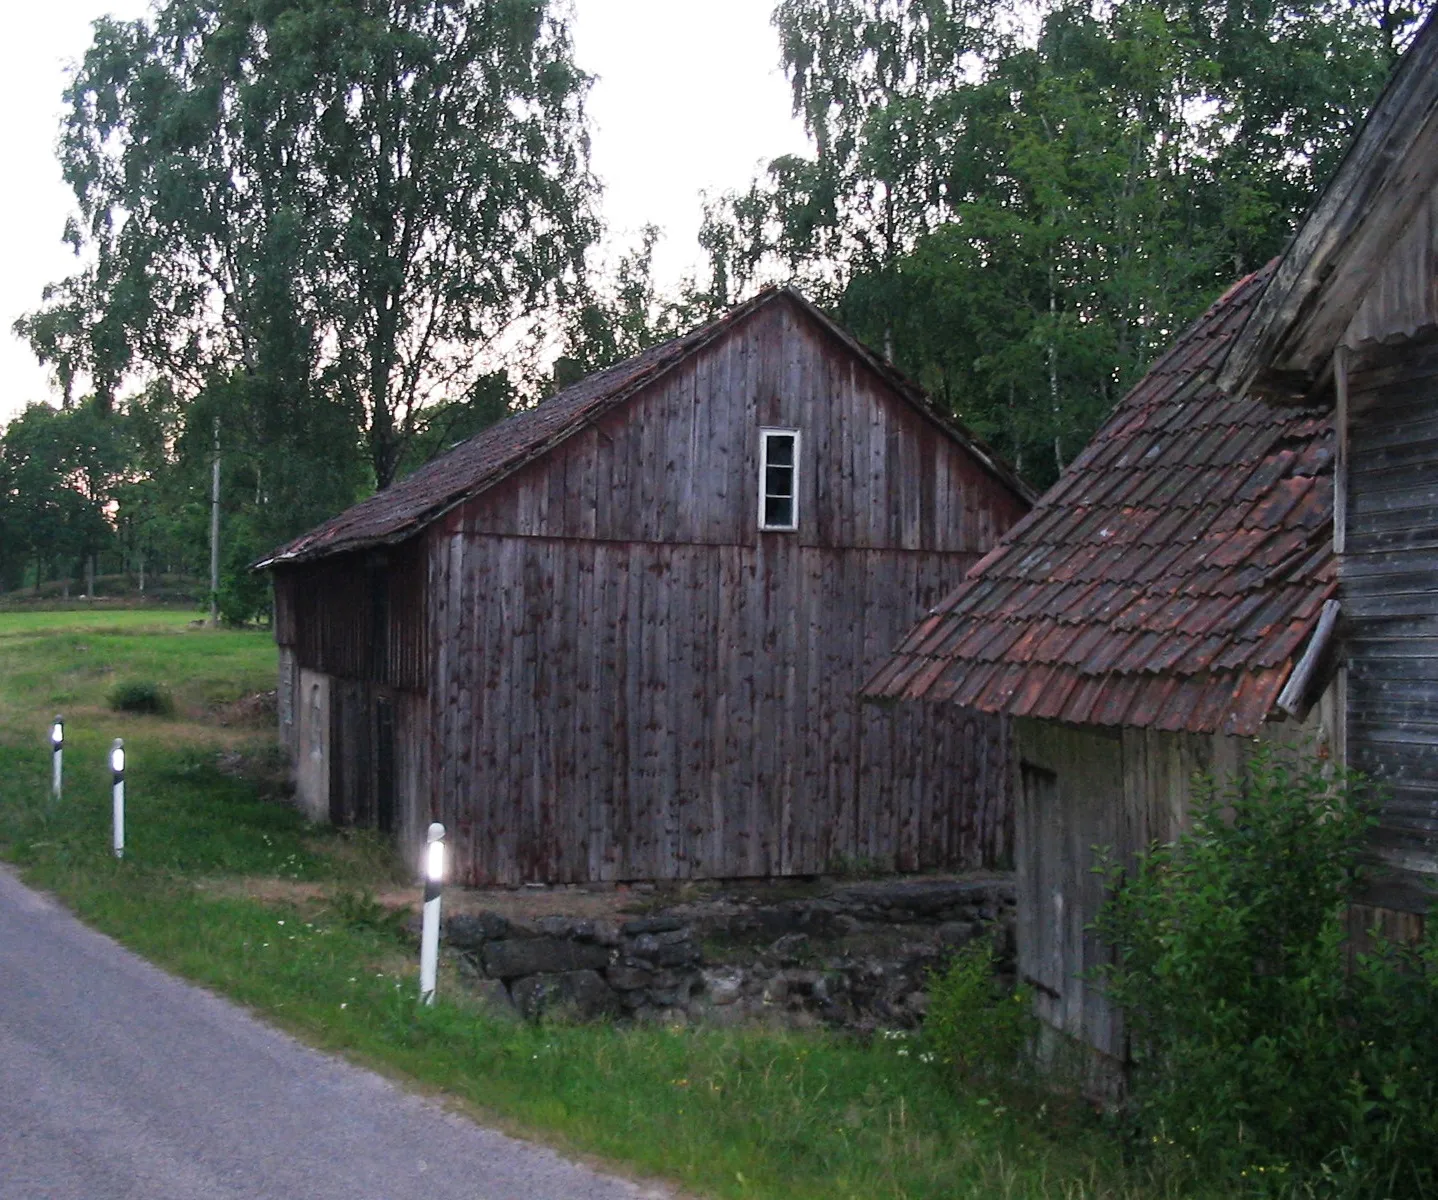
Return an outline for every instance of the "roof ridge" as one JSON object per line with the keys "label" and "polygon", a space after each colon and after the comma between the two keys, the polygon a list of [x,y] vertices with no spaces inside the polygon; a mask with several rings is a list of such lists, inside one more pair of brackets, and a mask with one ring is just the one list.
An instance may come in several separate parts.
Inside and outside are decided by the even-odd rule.
{"label": "roof ridge", "polygon": [[929,396],[790,285],[769,286],[710,321],[590,374],[535,405],[517,411],[425,463],[413,472],[285,544],[254,564],[256,570],[407,540],[441,516],[499,483],[615,409],[767,305],[786,298],[835,337],[886,384],[967,451],[987,472],[1029,503],[1035,494],[981,439],[937,410]]}

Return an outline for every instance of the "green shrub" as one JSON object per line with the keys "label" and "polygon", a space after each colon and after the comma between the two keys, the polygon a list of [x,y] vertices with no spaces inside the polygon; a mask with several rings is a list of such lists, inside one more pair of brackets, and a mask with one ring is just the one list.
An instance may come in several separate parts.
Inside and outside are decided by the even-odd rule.
{"label": "green shrub", "polygon": [[159,715],[170,715],[174,708],[172,699],[167,689],[152,681],[126,681],[118,684],[109,692],[108,703],[113,710],[135,713]]}
{"label": "green shrub", "polygon": [[1361,886],[1363,842],[1370,826],[1360,781],[1324,773],[1321,763],[1297,764],[1261,752],[1252,762],[1246,780],[1218,796],[1211,783],[1203,788],[1190,832],[1173,845],[1151,849],[1128,881],[1109,863],[1115,891],[1097,924],[1098,933],[1118,951],[1117,963],[1100,973],[1129,1023],[1135,1067],[1128,1116],[1143,1145],[1171,1153],[1207,1180],[1225,1179],[1260,1193],[1380,1198],[1431,1196],[1438,1182],[1438,943],[1432,936],[1420,947],[1378,946],[1350,960],[1345,940],[1347,908]]}
{"label": "green shrub", "polygon": [[959,950],[942,970],[931,973],[928,983],[928,1007],[922,1032],[926,1050],[965,1080],[1012,1076],[1035,1027],[1027,992],[1005,986],[996,971],[996,955],[991,941],[977,940]]}

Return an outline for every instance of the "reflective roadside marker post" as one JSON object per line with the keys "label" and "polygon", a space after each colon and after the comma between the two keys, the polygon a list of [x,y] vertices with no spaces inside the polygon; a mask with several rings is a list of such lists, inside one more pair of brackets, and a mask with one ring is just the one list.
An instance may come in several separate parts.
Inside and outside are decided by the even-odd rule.
{"label": "reflective roadside marker post", "polygon": [[124,857],[124,798],[125,776],[125,751],[122,739],[116,738],[112,744],[110,752],[110,764],[112,775],[113,801],[113,853],[118,860]]}
{"label": "reflective roadside marker post", "polygon": [[428,828],[425,862],[425,884],[421,941],[420,1002],[427,1005],[434,1003],[437,978],[437,964],[442,884],[445,866],[444,825],[435,821]]}
{"label": "reflective roadside marker post", "polygon": [[62,789],[62,769],[64,734],[64,725],[62,715],[56,714],[50,730],[50,737],[52,748],[52,789],[51,794],[52,800],[58,801],[61,797]]}

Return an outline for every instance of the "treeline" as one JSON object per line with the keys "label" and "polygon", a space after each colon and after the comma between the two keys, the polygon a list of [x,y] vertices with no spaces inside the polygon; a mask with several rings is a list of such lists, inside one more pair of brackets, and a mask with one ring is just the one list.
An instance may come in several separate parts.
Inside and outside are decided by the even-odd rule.
{"label": "treeline", "polygon": [[780,0],[773,16],[796,106],[813,141],[811,154],[776,159],[750,189],[711,205],[703,234],[719,296],[733,295],[767,279],[796,278],[870,344],[880,346],[1038,485],[1049,483],[1170,338],[1228,286],[1279,252],[1319,186],[1334,168],[1421,17],[1424,4],[1376,0],[1122,0]]}
{"label": "treeline", "polygon": [[709,201],[701,236],[707,275],[666,296],[652,282],[654,232],[599,266],[598,186],[588,168],[587,78],[575,61],[563,7],[549,0],[396,0],[379,16],[367,0],[166,0],[144,21],[103,20],[67,91],[59,157],[77,207],[65,234],[83,265],[16,326],[61,385],[63,408],[30,407],[0,441],[0,587],[78,572],[96,560],[134,572],[145,562],[203,576],[208,562],[208,494],[216,446],[222,466],[224,611],[239,620],[265,607],[265,585],[243,569],[252,559],[551,388],[707,319],[766,282],[793,281],[903,368],[1039,485],[1048,483],[1167,340],[1231,281],[1273,256],[1340,155],[1421,17],[1422,4],[1369,0],[781,0],[773,14],[781,59],[812,142],[811,153],[774,160],[748,190]]}

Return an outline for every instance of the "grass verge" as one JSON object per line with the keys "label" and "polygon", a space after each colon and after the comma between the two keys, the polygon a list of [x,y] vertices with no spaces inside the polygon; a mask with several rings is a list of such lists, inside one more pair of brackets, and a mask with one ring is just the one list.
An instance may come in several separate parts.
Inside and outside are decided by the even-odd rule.
{"label": "grass verge", "polygon": [[[385,881],[385,856],[339,833],[313,829],[234,764],[266,764],[273,739],[262,731],[224,729],[203,720],[203,707],[273,683],[274,652],[265,634],[178,630],[171,618],[146,623],[126,611],[75,624],[68,612],[49,627],[33,613],[0,616],[0,850],[19,865],[28,881],[57,895],[83,919],[172,971],[224,993],[322,1048],[339,1051],[568,1151],[586,1153],[714,1197],[829,1198],[1050,1197],[1139,1199],[1174,1194],[1171,1187],[1126,1173],[1113,1144],[1075,1110],[1034,1097],[959,1090],[906,1038],[857,1041],[827,1034],[506,1023],[485,1013],[442,975],[443,999],[432,1010],[416,1007],[411,949],[392,933],[354,920],[340,896]],[[126,736],[129,749],[129,846],[123,863],[108,856],[108,792],[103,751],[113,736]],[[178,717],[139,717],[107,711],[103,696],[115,674],[161,679],[178,697]],[[66,793],[58,805],[48,798],[47,718],[63,703],[67,712]],[[278,879],[313,882],[320,898],[303,905],[263,902],[232,885]]]}

